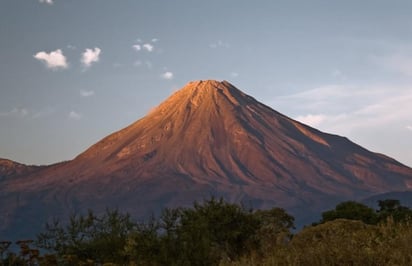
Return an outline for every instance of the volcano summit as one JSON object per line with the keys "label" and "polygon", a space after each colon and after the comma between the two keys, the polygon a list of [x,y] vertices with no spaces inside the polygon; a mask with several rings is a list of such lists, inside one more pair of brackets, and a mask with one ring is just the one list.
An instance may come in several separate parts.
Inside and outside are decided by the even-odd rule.
{"label": "volcano summit", "polygon": [[[73,160],[43,167],[30,167],[0,159],[0,234],[12,236],[12,232],[18,228],[22,234],[42,225],[51,216],[67,217],[68,213],[83,211],[88,208],[99,211],[107,207],[116,207],[137,217],[142,217],[167,206],[189,206],[194,201],[213,196],[222,196],[228,200],[262,208],[277,206],[285,208],[296,216],[305,211],[317,211],[334,206],[336,202],[347,199],[359,199],[384,192],[410,190],[412,186],[412,169],[386,156],[369,151],[343,137],[324,133],[289,118],[250,97],[227,82],[209,80],[191,82],[175,93],[146,116],[127,127],[102,139]],[[20,169],[13,170],[14,165]]]}

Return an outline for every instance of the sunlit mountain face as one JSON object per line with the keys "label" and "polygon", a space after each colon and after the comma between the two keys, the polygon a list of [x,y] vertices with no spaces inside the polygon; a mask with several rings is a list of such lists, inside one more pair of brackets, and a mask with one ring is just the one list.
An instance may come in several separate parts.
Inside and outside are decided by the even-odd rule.
{"label": "sunlit mountain face", "polygon": [[40,231],[42,224],[53,217],[67,218],[69,214],[92,209],[98,212],[108,207],[131,213],[136,218],[158,213],[163,207],[189,206],[195,201],[215,196],[256,208],[283,207],[300,219],[334,206],[338,201],[349,199],[360,199],[380,193],[409,190],[412,185],[412,169],[386,156],[371,152],[343,137],[324,133],[296,121],[268,107],[224,81],[207,80],[191,82],[168,98],[146,116],[127,127],[108,136],[95,144],[72,160],[42,167],[27,166],[6,160],[0,160],[0,235],[11,238],[28,237]]}

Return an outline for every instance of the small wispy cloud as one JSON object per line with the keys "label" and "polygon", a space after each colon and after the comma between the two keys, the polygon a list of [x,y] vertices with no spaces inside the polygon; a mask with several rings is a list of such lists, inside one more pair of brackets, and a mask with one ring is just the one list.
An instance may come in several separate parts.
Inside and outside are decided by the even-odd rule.
{"label": "small wispy cloud", "polygon": [[365,88],[357,86],[347,85],[337,85],[332,84],[317,87],[312,89],[298,92],[297,93],[278,97],[274,102],[275,105],[285,105],[286,109],[290,109],[289,104],[293,103],[294,108],[298,111],[302,111],[306,114],[308,113],[315,114],[327,110],[334,113],[340,113],[355,109],[359,109],[365,106],[366,103],[372,103],[385,98],[389,95],[385,92],[389,91],[385,88],[380,88],[376,87],[372,88]]}
{"label": "small wispy cloud", "polygon": [[344,86],[332,85],[301,92],[291,95],[278,97],[276,101],[273,105],[280,110],[285,109],[297,114],[294,117],[299,121],[329,132],[339,132],[342,134],[347,134],[355,130],[367,129],[386,128],[396,124],[401,125],[410,119],[412,96],[412,90],[407,87],[380,87]]}
{"label": "small wispy cloud", "polygon": [[147,51],[150,52],[152,52],[154,50],[154,46],[153,45],[149,43],[146,43],[142,45],[142,48]]}
{"label": "small wispy cloud", "polygon": [[40,3],[43,3],[51,5],[55,2],[52,0],[39,0]]}
{"label": "small wispy cloud", "polygon": [[9,111],[0,112],[0,117],[21,118],[28,118],[37,119],[47,117],[53,114],[55,110],[54,109],[50,107],[46,107],[40,110],[29,110],[26,108],[19,107],[15,107]]}
{"label": "small wispy cloud", "polygon": [[68,115],[68,118],[71,119],[76,120],[80,120],[82,117],[83,116],[79,113],[75,111],[70,111]]}
{"label": "small wispy cloud", "polygon": [[12,110],[3,112],[0,112],[0,117],[26,117],[29,113],[29,111],[25,108],[13,108]]}
{"label": "small wispy cloud", "polygon": [[49,53],[43,51],[36,53],[33,57],[38,60],[42,62],[46,65],[47,68],[54,70],[60,69],[64,69],[68,67],[68,64],[66,58],[60,49],[56,49],[58,50],[52,51]]}
{"label": "small wispy cloud", "polygon": [[93,48],[95,49],[90,49],[88,48],[84,50],[86,51],[82,54],[81,63],[87,68],[91,67],[92,64],[97,62],[101,59],[100,58],[101,49],[97,47]]}
{"label": "small wispy cloud", "polygon": [[296,117],[296,121],[297,120],[307,125],[309,125],[313,127],[317,127],[318,126],[324,121],[327,119],[327,116],[320,114],[312,115],[314,114],[309,114],[305,115],[301,115]]}
{"label": "small wispy cloud", "polygon": [[136,51],[144,51],[142,50],[149,52],[153,52],[155,49],[154,44],[158,42],[159,40],[156,38],[152,38],[151,41],[145,42],[142,41],[142,39],[137,39],[134,45],[132,45],[132,48]]}
{"label": "small wispy cloud", "polygon": [[133,49],[137,51],[141,51],[142,47],[140,44],[136,44],[132,46]]}
{"label": "small wispy cloud", "polygon": [[132,45],[132,48],[136,51],[140,51],[144,50],[148,52],[152,52],[154,50],[154,46],[153,45],[149,43],[144,43],[146,44],[136,44]]}
{"label": "small wispy cloud", "polygon": [[164,79],[169,80],[173,79],[174,75],[172,72],[168,71],[164,73],[160,76]]}
{"label": "small wispy cloud", "polygon": [[408,125],[407,127],[406,125],[406,129],[410,130],[411,132],[412,130],[412,125]]}
{"label": "small wispy cloud", "polygon": [[213,49],[220,48],[229,48],[230,46],[229,44],[221,40],[216,41],[218,42],[214,42],[210,44],[209,43],[209,47]]}
{"label": "small wispy cloud", "polygon": [[95,95],[95,92],[92,90],[89,91],[85,90],[81,90],[80,93],[81,96],[84,97],[90,97]]}

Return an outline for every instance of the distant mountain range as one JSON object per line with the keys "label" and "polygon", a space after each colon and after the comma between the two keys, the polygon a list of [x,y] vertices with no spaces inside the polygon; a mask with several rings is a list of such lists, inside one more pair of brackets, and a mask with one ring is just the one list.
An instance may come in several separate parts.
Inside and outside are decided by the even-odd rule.
{"label": "distant mountain range", "polygon": [[0,160],[0,238],[31,237],[34,232],[39,232],[44,222],[52,217],[68,217],[69,213],[81,212],[89,208],[99,212],[107,207],[129,212],[135,217],[143,217],[159,212],[163,207],[190,206],[194,201],[215,196],[257,208],[283,207],[302,221],[315,213],[334,207],[337,202],[348,199],[362,199],[377,194],[395,191],[407,191],[412,189],[412,169],[384,155],[371,152],[343,137],[324,133],[292,119],[255,100],[227,82],[209,80],[191,82],[175,93],[146,116],[127,127],[104,138],[72,160],[47,166],[27,166],[7,160]]}

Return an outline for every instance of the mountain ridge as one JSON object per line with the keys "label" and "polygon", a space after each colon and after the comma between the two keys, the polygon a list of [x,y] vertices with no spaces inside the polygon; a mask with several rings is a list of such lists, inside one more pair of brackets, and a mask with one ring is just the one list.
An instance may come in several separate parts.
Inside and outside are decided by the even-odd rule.
{"label": "mountain ridge", "polygon": [[[0,205],[0,213],[9,217],[9,228],[17,218],[39,219],[57,213],[61,215],[90,208],[121,207],[138,218],[165,207],[190,205],[193,201],[212,196],[221,196],[234,202],[245,201],[258,208],[267,208],[275,205],[293,211],[319,211],[343,199],[358,199],[376,194],[392,191],[410,190],[412,186],[412,169],[386,156],[371,152],[343,137],[325,133],[294,120],[257,101],[226,81],[207,80],[191,82],[168,98],[144,117],[97,142],[72,160],[47,166],[35,171],[12,175],[0,182],[0,202],[5,202],[14,207],[9,207],[4,203]],[[37,214],[32,209],[47,206],[44,214]]]}

